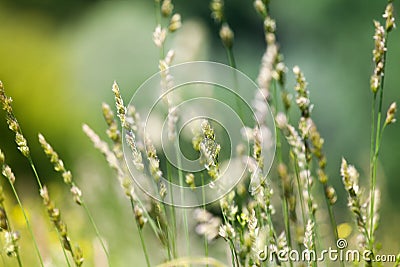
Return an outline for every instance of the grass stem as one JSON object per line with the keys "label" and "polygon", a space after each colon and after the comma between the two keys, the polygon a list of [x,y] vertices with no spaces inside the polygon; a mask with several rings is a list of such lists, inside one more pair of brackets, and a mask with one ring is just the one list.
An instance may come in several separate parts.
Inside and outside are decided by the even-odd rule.
{"label": "grass stem", "polygon": [[[142,230],[137,220],[135,220],[136,222],[137,227],[141,243],[142,248],[145,258],[147,266],[147,267],[151,267],[151,266],[147,249],[144,239]],[[134,211],[134,203],[132,199],[130,199],[130,202],[133,213]]]}
{"label": "grass stem", "polygon": [[[381,119],[382,121],[382,111],[384,92],[384,83],[386,75],[382,75],[381,79],[379,97],[378,111],[376,123],[376,132],[371,132],[371,153],[374,150],[370,157],[370,164],[371,168],[370,179],[370,215],[369,243],[369,247],[373,253],[374,243],[374,233],[375,229],[374,222],[374,212],[376,184],[377,167],[377,163],[382,135],[383,129]],[[372,113],[373,117],[371,119],[373,125],[375,122],[375,118],[376,100],[376,94],[375,92],[373,102]],[[386,31],[384,39],[385,41],[384,47],[386,48],[383,55],[383,62],[386,63],[387,47],[388,35]],[[385,73],[385,68],[386,64],[384,63],[382,73]],[[374,129],[374,126],[371,126],[372,130]],[[373,147],[375,143],[375,147],[373,150]]]}
{"label": "grass stem", "polygon": [[[177,137],[175,140],[175,148],[177,159],[177,165],[178,170],[179,184],[181,188],[180,192],[181,194],[181,199],[182,205],[184,200],[183,189],[184,185],[183,174],[181,169],[181,159],[179,155],[179,141]],[[190,244],[189,231],[188,224],[187,211],[184,207],[182,211],[183,213],[184,233],[185,234],[186,244],[187,256],[190,256]]]}
{"label": "grass stem", "polygon": [[24,217],[25,222],[27,226],[28,231],[31,236],[34,245],[35,251],[37,255],[41,266],[44,267],[44,265],[42,257],[35,237],[33,233],[33,230],[31,226],[27,215],[17,192],[13,184],[10,182],[11,187],[14,195],[17,201],[18,205],[21,210]]}
{"label": "grass stem", "polygon": [[[202,184],[201,182],[202,188],[202,192],[203,206],[203,210],[206,211],[205,195],[204,184],[205,186],[204,177],[203,173],[201,174],[201,178]],[[207,257],[209,256],[208,249],[208,241],[206,233],[204,236],[204,245],[205,253],[205,257]],[[210,266],[207,263],[206,267]]]}
{"label": "grass stem", "polygon": [[82,201],[82,204],[81,204],[85,211],[89,219],[91,224],[95,231],[95,233],[98,239],[106,256],[107,260],[109,266],[111,266],[110,257],[108,251],[104,242],[101,236],[98,228],[91,213],[89,209],[84,201]]}

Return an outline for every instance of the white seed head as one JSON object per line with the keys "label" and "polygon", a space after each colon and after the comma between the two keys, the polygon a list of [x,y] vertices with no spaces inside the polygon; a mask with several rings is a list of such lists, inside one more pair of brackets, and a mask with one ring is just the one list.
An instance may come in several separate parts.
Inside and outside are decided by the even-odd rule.
{"label": "white seed head", "polygon": [[180,28],[181,28],[182,24],[181,19],[181,15],[177,13],[173,15],[170,21],[170,23],[168,28],[170,32],[174,32]]}
{"label": "white seed head", "polygon": [[233,46],[234,34],[232,30],[229,26],[230,25],[226,24],[227,23],[223,24],[220,30],[219,34],[221,39],[224,46],[229,49]]}
{"label": "white seed head", "polygon": [[161,48],[163,45],[165,41],[167,33],[166,29],[162,28],[161,25],[158,25],[153,33],[153,41],[157,47]]}
{"label": "white seed head", "polygon": [[8,179],[11,184],[14,184],[15,182],[15,178],[14,174],[11,169],[8,165],[5,165],[2,174]]}
{"label": "white seed head", "polygon": [[386,125],[392,124],[392,123],[396,122],[395,113],[396,115],[397,110],[397,106],[396,102],[393,102],[390,106],[387,112],[387,114],[385,122]]}

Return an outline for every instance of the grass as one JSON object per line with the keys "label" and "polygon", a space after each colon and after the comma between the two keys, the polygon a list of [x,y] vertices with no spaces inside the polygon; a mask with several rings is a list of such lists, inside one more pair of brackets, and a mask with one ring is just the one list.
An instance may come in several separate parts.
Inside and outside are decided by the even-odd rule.
{"label": "grass", "polygon": [[[345,238],[354,242],[348,246],[370,251],[369,258],[364,258],[362,264],[366,266],[382,266],[376,261],[380,247],[375,235],[379,225],[379,211],[380,193],[377,183],[379,155],[385,129],[395,122],[396,103],[391,104],[385,115],[383,107],[386,62],[388,58],[388,39],[394,28],[394,1],[388,1],[382,22],[374,21],[375,29],[373,55],[374,69],[370,79],[370,88],[372,96],[369,188],[362,188],[361,177],[356,168],[343,158],[340,173],[348,198],[349,212],[355,221],[344,223],[348,228],[355,228],[353,236],[359,235],[356,242],[349,235],[339,231],[335,206],[337,199],[336,191],[330,183],[326,169],[328,155],[324,151],[324,142],[312,117],[313,105],[305,76],[298,66],[292,67],[295,79],[294,96],[289,93],[286,77],[288,72],[276,35],[276,23],[270,14],[269,0],[254,0],[254,7],[264,28],[266,46],[257,80],[260,92],[254,95],[255,110],[262,119],[271,112],[276,124],[271,126],[264,120],[247,127],[242,134],[250,145],[246,147],[246,140],[236,150],[237,156],[242,160],[245,176],[233,190],[219,200],[219,205],[205,203],[207,186],[213,187],[223,173],[221,152],[231,144],[218,142],[218,123],[209,118],[203,119],[184,149],[192,151],[204,168],[196,173],[187,172],[180,160],[180,130],[177,122],[187,114],[179,114],[179,99],[168,93],[164,98],[168,142],[173,142],[177,160],[176,166],[167,160],[163,152],[146,131],[139,113],[134,106],[124,104],[118,84],[114,82],[112,88],[115,98],[115,111],[105,102],[102,106],[103,116],[107,126],[106,133],[109,140],[104,142],[95,131],[84,123],[83,130],[114,172],[129,205],[133,224],[137,229],[141,247],[146,266],[263,266],[335,266],[329,259],[320,262],[311,257],[300,262],[293,259],[283,260],[279,252],[294,250],[316,256],[329,247],[336,248]],[[82,247],[71,241],[73,235],[66,226],[73,218],[61,217],[61,212],[50,195],[48,187],[43,183],[32,156],[30,146],[13,111],[12,100],[6,93],[4,86],[0,82],[0,100],[5,111],[8,127],[14,133],[16,146],[30,166],[49,221],[57,235],[66,266],[84,266],[85,260]],[[174,89],[174,77],[170,71],[176,51],[167,48],[167,38],[181,28],[181,15],[175,12],[171,0],[155,0],[156,25],[152,38],[159,51],[160,88],[163,93]],[[84,194],[58,154],[40,133],[37,139],[55,171],[60,174],[74,202],[86,215],[107,262],[105,266],[113,266],[112,254],[90,207],[83,198]],[[5,201],[10,201],[6,195],[0,193],[0,216],[1,254],[3,266],[12,258],[17,266],[32,266],[24,257],[28,252],[21,249],[19,232],[14,229]],[[32,222],[15,186],[15,175],[7,164],[5,154],[0,149],[0,162],[1,170],[23,215],[24,222],[31,238],[37,261],[35,265],[44,266],[50,260],[39,246]],[[236,69],[234,44],[235,38],[224,9],[226,3],[221,0],[211,0],[211,15],[219,29],[219,36],[225,49],[229,66]],[[201,198],[201,217],[191,216],[194,210],[168,204],[165,198],[185,200],[184,187],[195,188],[202,185]],[[264,164],[266,136],[267,131],[276,132],[276,163],[270,171]],[[139,193],[131,177],[130,166],[148,179],[156,194],[155,199]],[[224,240],[229,260],[225,263],[213,257],[212,251],[219,236]],[[164,258],[159,262],[155,258],[150,233],[158,240]],[[180,195],[174,195],[169,183],[181,186]],[[238,112],[243,108],[240,100],[236,102]],[[295,120],[288,115],[297,112],[299,119]],[[339,261],[340,266],[351,265],[352,262]],[[392,264],[399,267],[400,254]],[[276,213],[277,207],[281,209],[281,214]],[[277,200],[282,204],[276,206]],[[258,181],[255,187],[253,181]]]}

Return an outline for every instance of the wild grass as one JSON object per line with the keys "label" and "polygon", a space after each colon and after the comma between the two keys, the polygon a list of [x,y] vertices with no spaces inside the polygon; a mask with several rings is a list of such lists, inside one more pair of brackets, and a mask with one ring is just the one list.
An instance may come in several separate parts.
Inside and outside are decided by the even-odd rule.
{"label": "wild grass", "polygon": [[[355,222],[347,222],[338,226],[335,206],[337,199],[336,191],[330,182],[326,168],[328,157],[324,150],[324,141],[313,118],[313,106],[311,94],[304,74],[297,65],[292,68],[295,79],[294,95],[290,94],[287,81],[288,70],[276,36],[277,24],[270,14],[269,0],[254,0],[254,7],[263,26],[266,46],[256,82],[261,92],[254,96],[254,110],[264,119],[269,105],[276,125],[269,125],[264,121],[252,128],[242,129],[252,142],[248,152],[238,147],[236,152],[247,164],[245,178],[230,192],[219,201],[219,205],[204,204],[195,209],[185,209],[159,201],[172,193],[161,178],[166,176],[169,182],[177,181],[178,186],[194,188],[199,185],[211,184],[220,178],[220,153],[227,144],[217,142],[216,124],[211,120],[204,119],[193,136],[192,147],[206,169],[198,174],[187,172],[181,169],[182,163],[178,161],[177,171],[169,162],[164,163],[163,151],[158,151],[150,137],[143,132],[143,120],[134,106],[124,104],[118,84],[114,82],[112,89],[115,99],[115,111],[106,103],[102,103],[102,113],[107,126],[106,133],[109,141],[102,140],[97,133],[86,124],[81,128],[112,169],[130,206],[132,221],[138,230],[138,236],[131,236],[139,239],[147,266],[311,266],[362,265],[369,266],[382,266],[376,261],[380,248],[376,235],[379,224],[380,191],[377,185],[378,173],[378,160],[385,129],[394,123],[397,109],[396,103],[391,104],[386,113],[383,106],[386,65],[388,58],[388,39],[395,27],[393,1],[389,1],[381,19],[374,21],[373,71],[369,82],[372,97],[369,188],[362,188],[359,179],[367,180],[359,174],[356,168],[343,158],[340,171],[344,187],[348,195],[348,208]],[[13,111],[12,101],[0,82],[0,100],[5,111],[8,127],[14,133],[16,146],[31,168],[48,218],[57,234],[66,266],[85,266],[85,254],[80,246],[71,241],[78,238],[68,231],[67,224],[72,218],[61,217],[61,211],[50,196],[49,188],[44,185],[35,165],[27,140]],[[5,204],[8,200],[0,186],[0,240],[2,263],[6,266],[6,257],[14,259],[17,266],[47,266],[47,260],[39,247],[32,223],[25,209],[15,184],[15,175],[7,164],[4,152],[0,150],[0,168],[23,215],[37,259],[35,263],[24,261],[24,254],[30,253],[20,249],[20,234],[14,227]],[[163,93],[174,87],[174,77],[168,72],[177,51],[167,48],[167,38],[182,26],[181,15],[176,13],[171,0],[154,0],[156,25],[153,35],[154,44],[159,50],[158,66],[162,78],[161,85]],[[72,199],[85,213],[107,260],[107,266],[113,266],[112,255],[103,236],[77,182],[60,157],[43,135],[39,133],[38,141],[56,172],[60,174],[71,195]],[[290,259],[283,262],[278,252],[295,250],[317,255],[329,247],[337,248],[339,243],[350,237],[348,232],[339,229],[353,228],[357,230],[355,242],[347,245],[371,252],[361,262],[331,262],[328,258],[323,262],[312,258],[301,261]],[[210,4],[211,16],[219,29],[219,36],[226,52],[228,64],[233,68],[237,68],[234,48],[235,36],[224,10],[226,3],[221,0],[212,0]],[[131,153],[133,167],[140,172],[149,174],[157,193],[157,200],[141,194],[135,185],[123,153]],[[179,152],[179,131],[177,123],[181,116],[176,99],[166,96],[165,101],[168,112],[168,139]],[[276,156],[275,163],[270,171],[263,164],[263,131],[272,126],[276,132]],[[224,263],[210,254],[217,238],[222,238],[226,244],[228,260]],[[153,234],[159,242],[160,252],[149,243],[149,234]],[[197,234],[201,236],[200,246],[204,248],[200,255],[193,243]],[[163,262],[156,262],[152,253],[162,254]],[[181,190],[180,194],[171,197],[184,201],[184,194]],[[294,120],[289,114],[295,112],[300,119]],[[400,266],[400,253],[393,264]],[[255,188],[250,181],[260,181]],[[205,191],[202,196],[205,203]]]}

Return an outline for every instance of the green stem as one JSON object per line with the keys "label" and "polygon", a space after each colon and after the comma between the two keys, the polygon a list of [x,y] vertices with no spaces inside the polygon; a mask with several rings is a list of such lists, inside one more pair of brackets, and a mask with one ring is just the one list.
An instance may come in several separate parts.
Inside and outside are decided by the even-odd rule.
{"label": "green stem", "polygon": [[[204,180],[204,176],[202,172],[201,176],[202,184],[202,191],[203,207],[204,211],[206,211],[205,196],[204,183],[205,185]],[[204,238],[205,255],[205,257],[208,257],[209,256],[208,249],[208,243],[207,236],[205,233]],[[207,263],[206,267],[210,266]]]}
{"label": "green stem", "polygon": [[[41,191],[43,188],[43,187],[40,179],[35,166],[31,157],[32,156],[29,156],[27,157],[32,170],[33,171],[37,182],[40,189]],[[70,267],[71,266],[67,255],[64,247],[63,242],[60,235],[59,231],[56,228],[60,243],[68,266]],[[71,254],[73,257],[73,252],[71,249]],[[43,267],[43,262],[42,265]]]}
{"label": "green stem", "polygon": [[236,62],[235,57],[233,51],[233,50],[234,49],[230,48],[225,47],[225,48],[227,55],[229,64],[232,68],[236,69]]}
{"label": "green stem", "polygon": [[143,250],[146,261],[148,267],[151,267],[149,258],[143,236],[142,229],[141,230],[139,226],[138,225],[138,230],[140,238],[141,243]]}
{"label": "green stem", "polygon": [[397,257],[394,267],[396,267],[400,266],[400,252],[397,256]]}
{"label": "green stem", "polygon": [[[379,101],[378,114],[376,125],[375,144],[375,148],[374,155],[371,162],[371,167],[372,173],[371,171],[370,188],[370,230],[370,241],[369,246],[372,252],[373,251],[374,241],[374,221],[373,219],[374,215],[375,195],[376,187],[376,183],[377,161],[379,152],[381,135],[381,129],[382,111],[384,91],[385,71],[387,50],[388,36],[387,31],[385,34],[385,46],[386,50],[384,51],[383,58],[384,63],[382,73],[384,73],[381,78],[380,89]],[[376,104],[376,92],[374,98],[374,104]],[[377,107],[374,105],[373,110]],[[371,119],[374,121],[374,118]]]}
{"label": "green stem", "polygon": [[[15,246],[15,254],[18,264],[19,267],[22,267],[23,265],[20,257],[19,248],[15,240],[12,237],[12,241],[14,248]],[[9,228],[8,231],[11,236],[13,232],[10,221],[6,218],[7,224]],[[5,266],[5,261],[2,253],[0,253],[2,258],[2,260]],[[5,208],[3,207],[2,207],[3,209]]]}
{"label": "green stem", "polygon": [[[60,233],[58,229],[56,228],[55,227],[57,234],[63,253],[64,257],[67,263],[67,266],[70,267],[71,267],[71,265],[65,248],[64,245],[61,234]],[[73,259],[74,257],[74,255],[71,248],[71,255]],[[72,248],[70,244],[68,245]]]}
{"label": "green stem", "polygon": [[[184,198],[183,187],[184,187],[183,176],[182,170],[180,169],[181,165],[181,159],[178,152],[179,152],[179,147],[178,140],[176,137],[175,142],[175,148],[177,159],[177,165],[178,170],[179,184],[181,188],[180,192],[181,196],[181,202],[183,203]],[[187,248],[187,256],[190,256],[190,241],[189,236],[188,221],[186,209],[184,208],[182,212],[183,212],[184,228],[184,230]]]}
{"label": "green stem", "polygon": [[[142,248],[145,258],[147,265],[147,267],[151,267],[151,266],[148,253],[147,250],[144,240],[144,239],[141,227],[140,226],[136,219],[136,224],[139,234]],[[132,199],[130,199],[130,202],[131,206],[133,212],[134,210],[134,204]]]}
{"label": "green stem", "polygon": [[13,184],[9,181],[14,195],[21,210],[23,214],[26,225],[29,232],[33,241],[35,250],[40,262],[40,266],[44,267],[44,265],[42,257],[39,250],[37,242],[33,233],[33,231],[29,221],[26,213],[22,205],[22,203]]}
{"label": "green stem", "polygon": [[[174,206],[173,208],[174,203],[172,203],[171,208],[171,214],[173,222],[173,228],[171,231],[168,226],[168,235],[172,235],[172,251],[173,257],[177,257],[176,244],[175,238],[176,236],[176,212]],[[157,26],[161,26],[162,21],[161,6],[161,0],[155,0],[155,12],[156,22]],[[188,228],[186,211],[184,210],[185,235],[187,240],[187,248],[190,252],[189,245]],[[165,56],[165,41],[160,48],[159,60],[163,60]],[[183,177],[181,171],[179,171],[179,180],[182,187],[183,185]],[[169,243],[168,242],[168,247],[169,253],[171,256],[171,248]],[[166,206],[162,205],[165,216],[166,214],[165,207]],[[178,161],[179,166],[180,164],[180,159],[177,153]],[[170,189],[171,197],[172,201],[173,200],[172,195],[173,195]],[[181,199],[183,194],[181,190]],[[166,217],[168,220],[167,216]]]}
{"label": "green stem", "polygon": [[240,267],[238,258],[234,245],[233,241],[230,238],[229,240],[229,244],[232,256],[232,261],[233,267]]}
{"label": "green stem", "polygon": [[[37,182],[40,189],[41,191],[43,188],[43,187],[37,171],[32,159],[30,155],[27,158],[31,167],[32,171],[33,171]],[[71,266],[67,255],[64,247],[63,242],[60,235],[59,231],[56,228],[60,243],[68,266],[70,267]],[[71,254],[73,257],[73,253],[71,249]],[[42,265],[43,267],[43,264]]]}
{"label": "green stem", "polygon": [[[313,205],[312,201],[311,188],[309,181],[310,177],[309,176],[309,171],[310,171],[308,159],[308,148],[307,143],[305,139],[303,139],[303,143],[305,147],[306,168],[306,170],[307,175],[306,179],[308,198],[309,220],[310,219],[311,220],[314,226],[314,230],[312,234],[313,249],[315,253],[316,254],[317,254],[316,243],[316,232],[317,234],[316,228],[317,226],[315,216],[313,209]],[[311,266],[316,267],[317,266],[317,262],[313,261]]]}
{"label": "green stem", "polygon": [[[330,203],[328,198],[326,197],[325,196],[325,201],[327,206],[330,220],[331,226],[332,226],[335,240],[336,241],[339,237],[338,238],[337,224],[333,211],[332,205]],[[324,185],[324,191],[326,191],[327,187],[327,185]]]}
{"label": "green stem", "polygon": [[[161,19],[162,21],[161,12],[161,5],[160,0],[155,0],[155,10],[156,24],[157,24],[156,26],[160,25],[161,27]],[[164,45],[163,43],[160,49],[160,59],[163,59],[165,55],[164,50],[165,50]]]}
{"label": "green stem", "polygon": [[[171,239],[173,254],[176,259],[177,255],[177,250],[176,241],[175,239],[177,235],[176,216],[176,212],[174,204],[174,198],[172,188],[172,186],[169,186],[169,194],[171,197],[171,202],[172,204],[168,207],[170,207],[171,219],[172,227],[171,232],[172,237]],[[170,162],[167,163],[168,180],[171,184],[172,182],[171,176],[172,172]]]}
{"label": "green stem", "polygon": [[[145,207],[139,198],[135,199],[135,201],[131,198],[129,198],[132,203],[133,201],[133,204],[139,205],[143,211],[144,216],[146,217],[154,233],[158,238],[162,233],[161,227],[158,222],[156,223],[151,216],[150,216]],[[167,254],[170,258],[170,249],[168,244],[166,250],[167,250]],[[135,216],[135,213],[133,209],[132,208],[133,216]]]}
{"label": "green stem", "polygon": [[[12,239],[12,243],[15,249],[15,255],[17,259],[18,265],[19,267],[23,267],[22,266],[21,258],[19,252],[19,248],[17,244],[16,240],[13,240],[15,239],[11,237]],[[13,230],[10,222],[7,217],[5,215],[6,225],[8,225],[8,230],[7,230],[10,235],[12,235],[14,231]],[[1,258],[4,265],[4,266],[6,265],[5,262],[3,255],[4,254],[0,252]],[[0,203],[0,207],[5,210],[5,207],[1,204]],[[0,241],[0,247],[2,248],[3,246]],[[0,229],[3,230],[5,229]],[[1,189],[1,185],[0,187]]]}
{"label": "green stem", "polygon": [[236,69],[236,63],[234,54],[232,48],[227,48],[229,47],[224,46],[225,50],[226,51],[229,64],[229,66],[233,68],[234,84],[235,87],[234,90],[238,95],[238,96],[235,96],[236,105],[238,109],[238,114],[239,118],[243,121],[245,120],[242,108],[241,102],[241,98],[239,97],[238,85],[238,81]]}
{"label": "green stem", "polygon": [[[277,237],[275,233],[274,227],[272,221],[271,213],[269,212],[267,212],[267,218],[269,229],[269,236],[273,236],[272,237],[274,240],[275,244],[277,244]],[[281,263],[276,253],[274,253],[274,256],[277,266],[280,266],[281,264]]]}
{"label": "green stem", "polygon": [[160,0],[155,0],[155,13],[156,21],[157,25],[160,25],[161,23],[161,7]]}
{"label": "green stem", "polygon": [[23,267],[23,265],[18,251],[16,256],[18,264],[19,267]]}
{"label": "green stem", "polygon": [[303,222],[305,225],[306,223],[305,211],[304,200],[302,190],[303,190],[301,184],[299,174],[298,162],[297,157],[296,157],[293,152],[294,162],[294,164],[293,162],[296,177],[297,187],[298,185],[298,190],[300,201],[301,211]]}
{"label": "green stem", "polygon": [[96,235],[99,240],[103,250],[106,256],[107,260],[109,266],[111,266],[110,257],[103,240],[101,236],[98,228],[91,213],[89,209],[84,201],[82,201],[82,204],[81,204],[85,211],[95,231]]}
{"label": "green stem", "polygon": [[[285,226],[286,238],[288,245],[288,246],[291,250],[292,247],[291,238],[290,224],[289,217],[288,202],[287,198],[284,197],[282,207],[283,205],[284,222]],[[289,260],[290,267],[291,266],[293,266],[293,264],[291,260]]]}
{"label": "green stem", "polygon": [[[371,142],[373,152],[371,155],[371,162],[370,193],[370,219],[369,240],[370,240],[369,245],[370,249],[373,249],[374,238],[373,235],[373,221],[375,196],[376,184],[376,166],[377,160],[376,162],[377,157],[376,144],[377,142],[376,137],[379,133],[380,123],[380,117],[381,115],[379,111],[378,116],[377,123],[377,127],[375,137],[375,142],[374,141],[374,137],[372,137],[372,142]],[[374,109],[373,114],[375,114],[375,111],[376,107],[374,104],[373,111]],[[374,102],[376,102],[376,93],[374,96]],[[374,122],[374,117],[373,119],[373,124]],[[374,147],[373,149],[375,143],[375,150]]]}
{"label": "green stem", "polygon": [[33,171],[37,182],[40,190],[43,189],[41,181],[38,174],[35,166],[31,157],[30,155],[28,158],[28,160],[32,170]]}
{"label": "green stem", "polygon": [[[292,247],[291,238],[290,224],[289,217],[288,200],[285,195],[284,183],[280,180],[282,195],[282,207],[284,218],[285,231],[286,239],[288,246],[291,250]],[[282,149],[281,134],[278,127],[277,127],[275,123],[276,143],[276,152],[279,164],[283,163]],[[276,82],[274,79],[273,85],[274,101],[275,109],[276,110],[272,112],[275,112],[274,116],[275,116],[279,109]],[[289,263],[291,267],[293,266],[292,260],[290,259],[289,258]]]}

